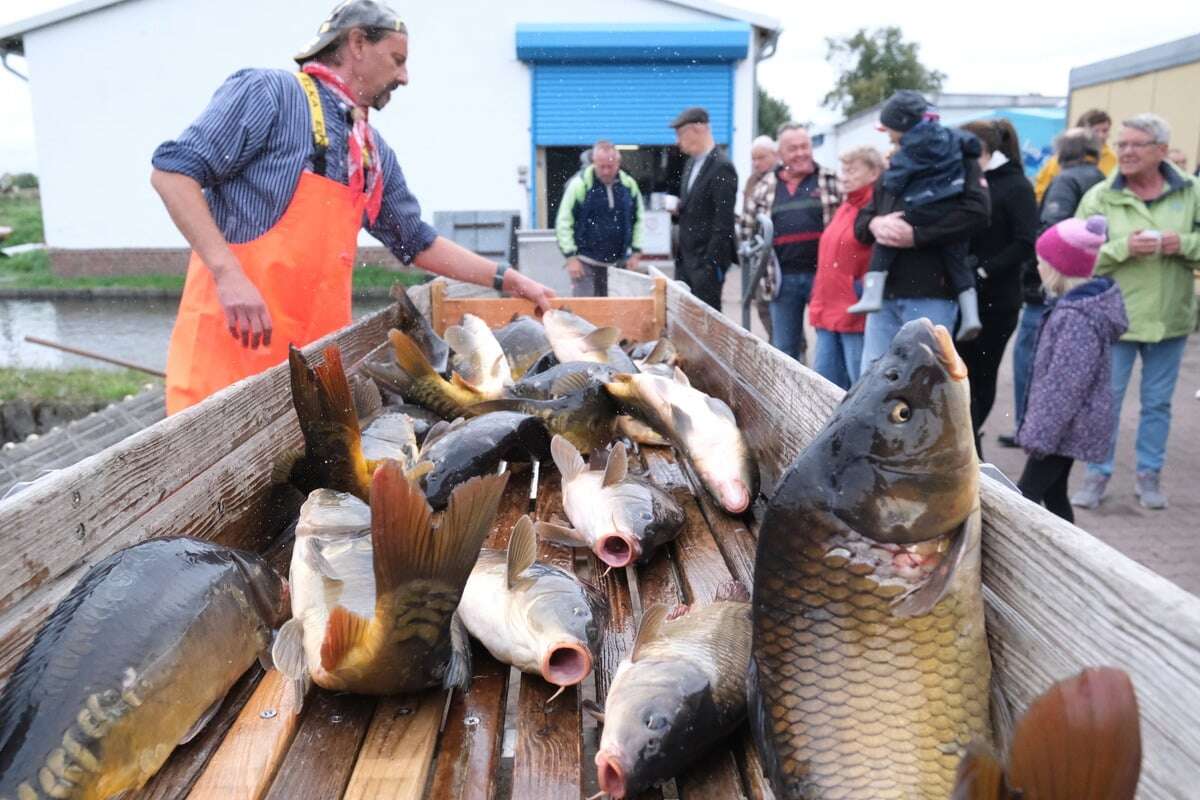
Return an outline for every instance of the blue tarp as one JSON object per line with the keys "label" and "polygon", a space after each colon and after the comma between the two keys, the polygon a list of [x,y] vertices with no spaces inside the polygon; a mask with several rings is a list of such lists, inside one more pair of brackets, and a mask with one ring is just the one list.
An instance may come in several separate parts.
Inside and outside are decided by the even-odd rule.
{"label": "blue tarp", "polygon": [[1004,117],[1014,125],[1019,137],[1026,174],[1031,177],[1039,171],[1042,165],[1054,152],[1054,138],[1066,128],[1066,108],[1001,108],[984,115],[983,118]]}

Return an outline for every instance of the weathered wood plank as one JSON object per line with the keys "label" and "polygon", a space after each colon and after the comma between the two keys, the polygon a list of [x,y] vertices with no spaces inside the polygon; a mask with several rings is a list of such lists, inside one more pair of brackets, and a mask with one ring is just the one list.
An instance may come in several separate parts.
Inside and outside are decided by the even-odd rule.
{"label": "weathered wood plank", "polygon": [[334,800],[341,797],[349,781],[359,749],[365,737],[378,701],[376,697],[348,694],[336,694],[318,689],[308,693],[299,728],[266,795],[267,800],[317,800],[322,797]]}
{"label": "weathered wood plank", "polygon": [[[1180,797],[1192,794],[1192,778],[1200,769],[1200,600],[1109,548],[1101,542],[989,480],[982,481],[984,529],[984,580],[996,681],[1018,712],[1054,681],[1096,664],[1110,664],[1129,670],[1139,694],[1145,757],[1141,790],[1146,797]],[[678,346],[696,385],[725,399],[733,407],[759,459],[766,490],[823,425],[841,393],[836,388],[721,317],[673,285],[668,287],[668,333]],[[638,275],[622,276],[622,291],[637,291]]]}
{"label": "weathered wood plank", "polygon": [[565,691],[551,703],[546,702],[559,689],[536,676],[521,675],[512,788],[512,798],[580,798],[582,793],[581,757],[582,753],[581,722],[578,691],[575,686]]}
{"label": "weathered wood plank", "polygon": [[259,800],[267,791],[299,725],[299,718],[288,682],[276,670],[266,674],[244,707],[188,796],[192,800]]}
{"label": "weathered wood plank", "polygon": [[419,800],[423,797],[430,770],[446,697],[444,692],[431,690],[418,695],[385,698],[380,700],[345,793],[344,800]]}

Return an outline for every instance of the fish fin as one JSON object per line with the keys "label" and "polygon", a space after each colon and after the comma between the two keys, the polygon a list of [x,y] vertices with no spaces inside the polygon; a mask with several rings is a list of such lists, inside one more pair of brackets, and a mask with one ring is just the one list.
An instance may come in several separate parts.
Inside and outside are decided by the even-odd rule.
{"label": "fish fin", "polygon": [[506,567],[507,586],[511,589],[521,574],[535,562],[537,554],[537,541],[534,533],[532,519],[527,515],[523,515],[514,526],[508,545]]}
{"label": "fish fin", "polygon": [[456,371],[452,373],[450,381],[453,385],[478,395],[481,395],[481,391],[477,386],[462,375]]}
{"label": "fish fin", "polygon": [[525,404],[533,402],[524,399],[514,398],[499,398],[471,404],[464,409],[471,416],[479,416],[498,411],[511,411],[524,413]]}
{"label": "fish fin", "polygon": [[556,434],[551,441],[551,455],[564,483],[571,481],[588,469],[579,451],[571,442],[561,435]]}
{"label": "fish fin", "polygon": [[786,786],[780,758],[772,733],[769,716],[765,707],[765,699],[761,690],[757,661],[752,653],[748,666],[746,688],[749,726],[757,748],[764,772],[775,790],[780,791]]}
{"label": "fish fin", "polygon": [[899,617],[913,617],[922,616],[930,612],[951,588],[955,576],[969,553],[978,550],[978,541],[981,534],[981,512],[977,506],[963,523],[959,531],[954,537],[951,547],[938,565],[923,582],[897,599],[892,606],[892,613]]}
{"label": "fish fin", "polygon": [[684,386],[691,387],[690,381],[686,374],[679,367],[675,367],[673,375],[673,380],[678,383]]}
{"label": "fish fin", "polygon": [[184,734],[179,741],[178,745],[186,744],[196,737],[213,719],[221,707],[225,700],[228,692],[212,703]]}
{"label": "fish fin", "polygon": [[606,351],[611,347],[618,344],[621,335],[619,329],[611,326],[598,328],[588,334],[582,339],[582,343],[589,351]]}
{"label": "fish fin", "polygon": [[586,389],[594,379],[588,372],[575,372],[563,376],[554,381],[550,387],[550,396],[555,398],[572,394]]}
{"label": "fish fin", "polygon": [[749,592],[741,581],[734,579],[722,583],[718,588],[715,595],[714,601],[751,602],[751,596]]}
{"label": "fish fin", "polygon": [[630,657],[631,662],[636,662],[642,654],[643,650],[647,643],[657,638],[661,632],[662,627],[668,616],[668,610],[664,605],[655,603],[644,610],[641,621],[636,634]]}
{"label": "fish fin", "polygon": [[727,404],[717,398],[706,396],[705,401],[711,411],[717,416],[725,419],[736,426],[736,419],[732,410]]}
{"label": "fish fin", "polygon": [[433,376],[437,374],[426,356],[413,339],[398,329],[391,329],[387,335],[392,346],[393,355],[398,366],[413,379]]}
{"label": "fish fin", "polygon": [[342,579],[323,555],[323,546],[320,540],[314,537],[310,539],[303,555],[304,562],[323,578],[333,581],[342,582]]}
{"label": "fish fin", "polygon": [[555,543],[570,547],[589,547],[589,544],[580,532],[573,528],[544,521],[534,522],[534,531],[539,540]]}
{"label": "fish fin", "polygon": [[684,604],[679,604],[672,608],[667,614],[665,618],[666,621],[674,620],[684,616],[691,610],[690,605]]}
{"label": "fish fin", "polygon": [[354,408],[359,419],[367,419],[379,413],[382,409],[382,395],[378,387],[372,380],[357,375],[350,378],[350,385]]}
{"label": "fish fin", "polygon": [[412,377],[396,364],[370,361],[364,361],[360,366],[361,370],[375,382],[377,386],[382,386],[392,393],[402,397],[411,387]]}
{"label": "fish fin", "polygon": [[[507,359],[504,353],[501,352],[494,361],[490,369],[489,373],[493,378],[500,379],[502,378],[503,368],[507,366]],[[511,369],[508,375],[511,383]]]}
{"label": "fish fin", "polygon": [[670,446],[670,442],[660,434],[644,422],[628,415],[618,415],[617,420],[618,431],[631,440],[635,445],[654,446],[658,447],[665,446]]}
{"label": "fish fin", "polygon": [[404,474],[406,479],[412,482],[418,482],[434,470],[436,465],[429,461],[420,461],[410,468],[406,470]]}
{"label": "fish fin", "polygon": [[276,635],[272,648],[272,658],[276,669],[283,675],[292,680],[297,680],[308,674],[303,645],[303,625],[296,617],[286,621]]}
{"label": "fish fin", "polygon": [[665,337],[661,337],[656,341],[655,345],[642,361],[645,364],[667,363],[670,359],[674,348],[670,340]]}
{"label": "fish fin", "polygon": [[973,743],[968,748],[959,764],[955,780],[955,786],[949,800],[1016,800],[1021,796],[1011,791],[1006,781],[1003,766],[989,747],[979,743]]}
{"label": "fish fin", "polygon": [[446,670],[443,679],[443,688],[448,689],[457,689],[464,691],[468,690],[471,681],[472,661],[469,634],[459,614],[455,613],[451,620],[450,628],[451,650]]}
{"label": "fish fin", "polygon": [[1009,783],[1026,797],[1044,800],[1132,800],[1137,789],[1142,757],[1140,728],[1136,693],[1128,674],[1114,667],[1088,668],[1078,675],[1057,683],[1034,701],[1018,723],[1010,750]]}
{"label": "fish fin", "polygon": [[672,416],[672,426],[677,435],[679,440],[686,440],[695,432],[695,428],[692,417],[685,411],[678,406],[672,404],[671,408]]}
{"label": "fish fin", "polygon": [[333,608],[328,619],[320,653],[322,668],[327,671],[334,671],[349,652],[357,645],[365,640],[370,620],[352,613],[342,606],[338,605]]}
{"label": "fish fin", "polygon": [[[330,479],[323,482],[322,487],[352,492],[365,499],[367,467],[361,448],[361,434],[348,381],[345,374],[340,350],[335,346],[325,347],[323,364],[311,368],[301,351],[289,345],[289,364],[293,403],[305,442],[306,454],[319,454],[322,477]],[[337,451],[336,457],[325,455]],[[332,442],[340,443],[333,448]]]}
{"label": "fish fin", "polygon": [[605,713],[602,707],[596,701],[589,699],[583,699],[580,704],[582,710],[594,718],[598,723],[603,724],[605,719]]}
{"label": "fish fin", "polygon": [[371,531],[377,599],[381,600],[408,580],[437,578],[461,589],[477,559],[483,541],[489,533],[501,495],[508,479],[507,475],[474,478],[456,487],[451,495],[447,509],[435,534],[432,522],[432,510],[419,486],[405,478],[399,463],[389,460],[375,472],[370,493],[372,516]]}
{"label": "fish fin", "polygon": [[458,324],[447,327],[442,336],[443,339],[455,353],[462,355],[468,352],[469,348],[469,339],[462,325]]}
{"label": "fish fin", "polygon": [[602,487],[609,487],[621,482],[628,476],[628,463],[626,449],[624,443],[618,443],[611,449],[602,482]]}
{"label": "fish fin", "polygon": [[427,433],[422,446],[422,450],[428,448],[431,444],[451,430],[451,423],[445,420],[441,420],[433,425]]}

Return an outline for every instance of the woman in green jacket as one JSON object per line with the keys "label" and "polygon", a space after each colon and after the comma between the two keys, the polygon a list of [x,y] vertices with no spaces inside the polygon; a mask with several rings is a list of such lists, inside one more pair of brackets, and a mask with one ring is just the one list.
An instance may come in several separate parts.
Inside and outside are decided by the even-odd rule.
{"label": "woman in green jacket", "polygon": [[1137,474],[1135,490],[1143,508],[1164,509],[1168,503],[1160,484],[1170,424],[1171,402],[1187,339],[1197,314],[1193,272],[1200,266],[1200,185],[1168,162],[1169,128],[1160,117],[1146,113],[1124,121],[1117,141],[1118,173],[1088,191],[1075,214],[1083,218],[1100,213],[1107,218],[1108,240],[1100,250],[1095,273],[1115,279],[1124,295],[1130,326],[1113,351],[1114,443],[1106,462],[1090,465],[1082,488],[1071,498],[1074,506],[1097,508],[1112,472],[1120,409],[1136,357],[1142,358],[1140,418],[1136,442]]}

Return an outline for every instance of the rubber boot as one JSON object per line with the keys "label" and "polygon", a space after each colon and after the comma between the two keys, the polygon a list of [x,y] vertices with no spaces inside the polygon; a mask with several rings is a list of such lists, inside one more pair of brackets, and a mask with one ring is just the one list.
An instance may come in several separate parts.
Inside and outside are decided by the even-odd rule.
{"label": "rubber boot", "polygon": [[865,273],[862,297],[859,301],[847,309],[848,313],[864,314],[881,310],[887,273],[873,271]]}
{"label": "rubber boot", "polygon": [[960,315],[959,327],[956,336],[956,341],[969,341],[975,339],[983,329],[978,312],[978,302],[976,289],[972,288],[959,293],[958,300]]}

